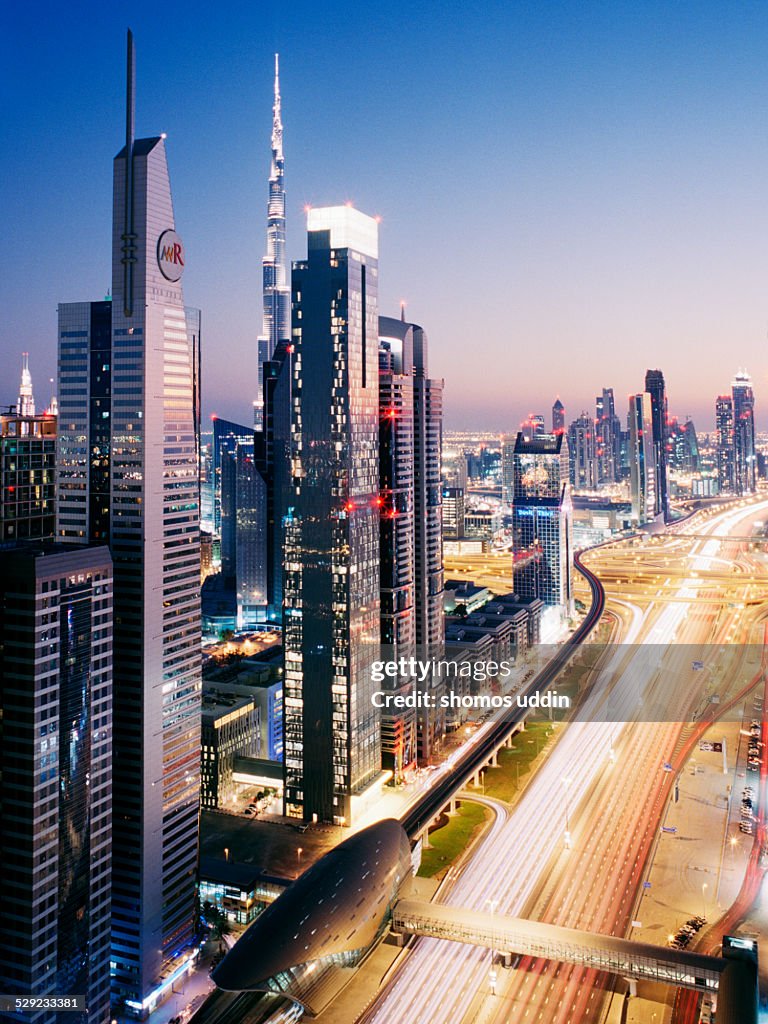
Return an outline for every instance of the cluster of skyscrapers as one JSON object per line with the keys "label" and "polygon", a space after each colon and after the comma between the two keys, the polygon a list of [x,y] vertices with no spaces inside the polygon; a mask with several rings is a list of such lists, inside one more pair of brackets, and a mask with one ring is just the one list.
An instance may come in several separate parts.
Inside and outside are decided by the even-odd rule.
{"label": "cluster of skyscrapers", "polygon": [[[372,666],[385,650],[392,659],[439,655],[445,641],[442,495],[464,514],[461,488],[444,490],[441,479],[443,382],[430,376],[427,334],[418,324],[378,314],[378,222],[347,205],[308,211],[307,256],[287,266],[281,95],[276,57],[266,253],[262,264],[263,324],[256,346],[257,383],[253,425],[214,418],[210,449],[201,450],[201,312],[183,301],[185,248],[176,226],[163,136],[136,139],[134,45],[129,32],[125,143],[113,161],[111,292],[102,299],[59,304],[57,406],[37,415],[26,358],[16,407],[0,417],[3,497],[0,513],[0,812],[2,816],[0,895],[8,928],[0,943],[0,988],[9,993],[86,994],[88,1024],[106,1024],[114,1007],[145,1019],[194,962],[201,761],[201,544],[218,547],[222,573],[211,588],[231,595],[235,627],[280,619],[283,630],[282,734],[284,811],[295,819],[350,824],[385,779],[399,780],[408,764],[428,758],[444,726],[427,708],[376,709]],[[515,560],[514,593],[495,611],[495,628],[524,629],[524,606],[574,612],[572,494],[630,481],[633,519],[640,524],[669,515],[668,468],[697,463],[696,431],[669,419],[663,373],[649,369],[643,392],[630,397],[625,427],[616,411],[613,389],[602,389],[593,417],[584,413],[568,426],[560,399],[553,405],[551,431],[538,414],[502,442],[502,499],[511,505]],[[754,402],[750,378],[739,372],[728,395],[717,399],[717,458],[721,489],[741,495],[755,490]],[[54,1014],[42,1008],[30,1017],[38,1024],[53,1024]],[[392,678],[387,685],[406,694],[413,683]]]}
{"label": "cluster of skyscrapers", "polygon": [[[135,54],[129,33],[125,144],[114,160],[112,288],[104,299],[59,304],[58,411],[37,416],[26,360],[17,407],[2,419],[3,498],[0,603],[2,769],[3,859],[2,897],[14,939],[0,942],[0,987],[7,992],[87,994],[88,1022],[107,1022],[113,1006],[143,1019],[195,960],[201,741],[201,504],[220,548],[222,575],[234,581],[238,624],[280,617],[284,624],[284,811],[300,819],[351,823],[359,802],[429,747],[434,722],[408,709],[382,718],[370,699],[372,663],[383,641],[401,655],[444,640],[441,496],[442,382],[429,377],[427,335],[417,324],[378,315],[378,221],[346,206],[309,211],[307,256],[288,270],[286,260],[283,134],[276,62],[267,252],[263,262],[264,323],[257,345],[258,383],[253,427],[215,419],[211,451],[200,452],[200,311],[185,305],[182,290],[186,253],[174,219],[164,137],[134,137]],[[53,1024],[53,1014],[40,1009],[33,1020]]]}

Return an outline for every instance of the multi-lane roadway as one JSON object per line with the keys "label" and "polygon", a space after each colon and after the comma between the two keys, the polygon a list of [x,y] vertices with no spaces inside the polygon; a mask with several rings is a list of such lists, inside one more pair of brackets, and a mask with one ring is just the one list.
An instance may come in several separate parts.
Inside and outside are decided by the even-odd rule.
{"label": "multi-lane roadway", "polygon": [[[597,688],[586,699],[577,722],[569,723],[552,753],[529,783],[506,823],[487,836],[443,898],[458,905],[513,915],[529,914],[561,925],[624,935],[631,920],[636,894],[671,784],[663,765],[681,754],[684,724],[699,708],[708,673],[693,670],[690,651],[698,650],[706,661],[708,645],[748,641],[765,611],[759,596],[756,557],[749,547],[754,523],[768,516],[768,503],[695,516],[674,535],[597,549],[584,559],[603,580],[622,626],[622,645],[606,652],[600,669],[609,685]],[[559,1024],[598,1021],[609,980],[584,969],[524,960],[515,972],[498,972],[493,995],[488,951],[421,938],[365,1017],[377,1024],[513,1021]],[[649,707],[660,721],[642,721]]]}

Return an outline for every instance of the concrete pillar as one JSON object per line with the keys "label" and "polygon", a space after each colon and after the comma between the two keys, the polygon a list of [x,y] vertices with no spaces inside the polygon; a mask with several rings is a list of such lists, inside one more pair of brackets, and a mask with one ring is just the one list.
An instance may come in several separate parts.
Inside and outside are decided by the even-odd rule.
{"label": "concrete pillar", "polygon": [[423,848],[427,849],[431,848],[429,840],[429,826],[426,826],[422,834],[423,844]]}
{"label": "concrete pillar", "polygon": [[490,767],[498,767],[498,751],[495,751],[492,756],[490,762]]}
{"label": "concrete pillar", "polygon": [[627,979],[629,987],[629,997],[637,997],[637,979]]}
{"label": "concrete pillar", "polygon": [[448,814],[452,816],[456,814],[457,812],[456,800],[455,797],[452,797],[450,802]]}
{"label": "concrete pillar", "polygon": [[479,788],[481,784],[480,776],[480,772],[479,770],[474,773],[473,779],[473,787]]}

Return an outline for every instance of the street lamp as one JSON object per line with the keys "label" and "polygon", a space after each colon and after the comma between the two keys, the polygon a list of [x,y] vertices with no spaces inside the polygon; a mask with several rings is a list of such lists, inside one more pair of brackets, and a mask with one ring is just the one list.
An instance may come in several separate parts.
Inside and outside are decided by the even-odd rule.
{"label": "street lamp", "polygon": [[297,862],[299,867],[300,867],[301,861],[301,856],[303,851],[303,847],[298,847],[297,850]]}
{"label": "street lamp", "polygon": [[704,882],[702,885],[703,914],[706,921],[706,891],[708,888],[708,883]]}

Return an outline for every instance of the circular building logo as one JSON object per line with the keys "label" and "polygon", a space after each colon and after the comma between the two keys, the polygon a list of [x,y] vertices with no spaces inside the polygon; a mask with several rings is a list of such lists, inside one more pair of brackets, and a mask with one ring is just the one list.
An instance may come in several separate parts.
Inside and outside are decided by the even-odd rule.
{"label": "circular building logo", "polygon": [[184,269],[184,248],[181,239],[175,230],[170,229],[163,232],[158,240],[157,253],[157,259],[159,267],[164,277],[169,281],[176,282],[180,280]]}

